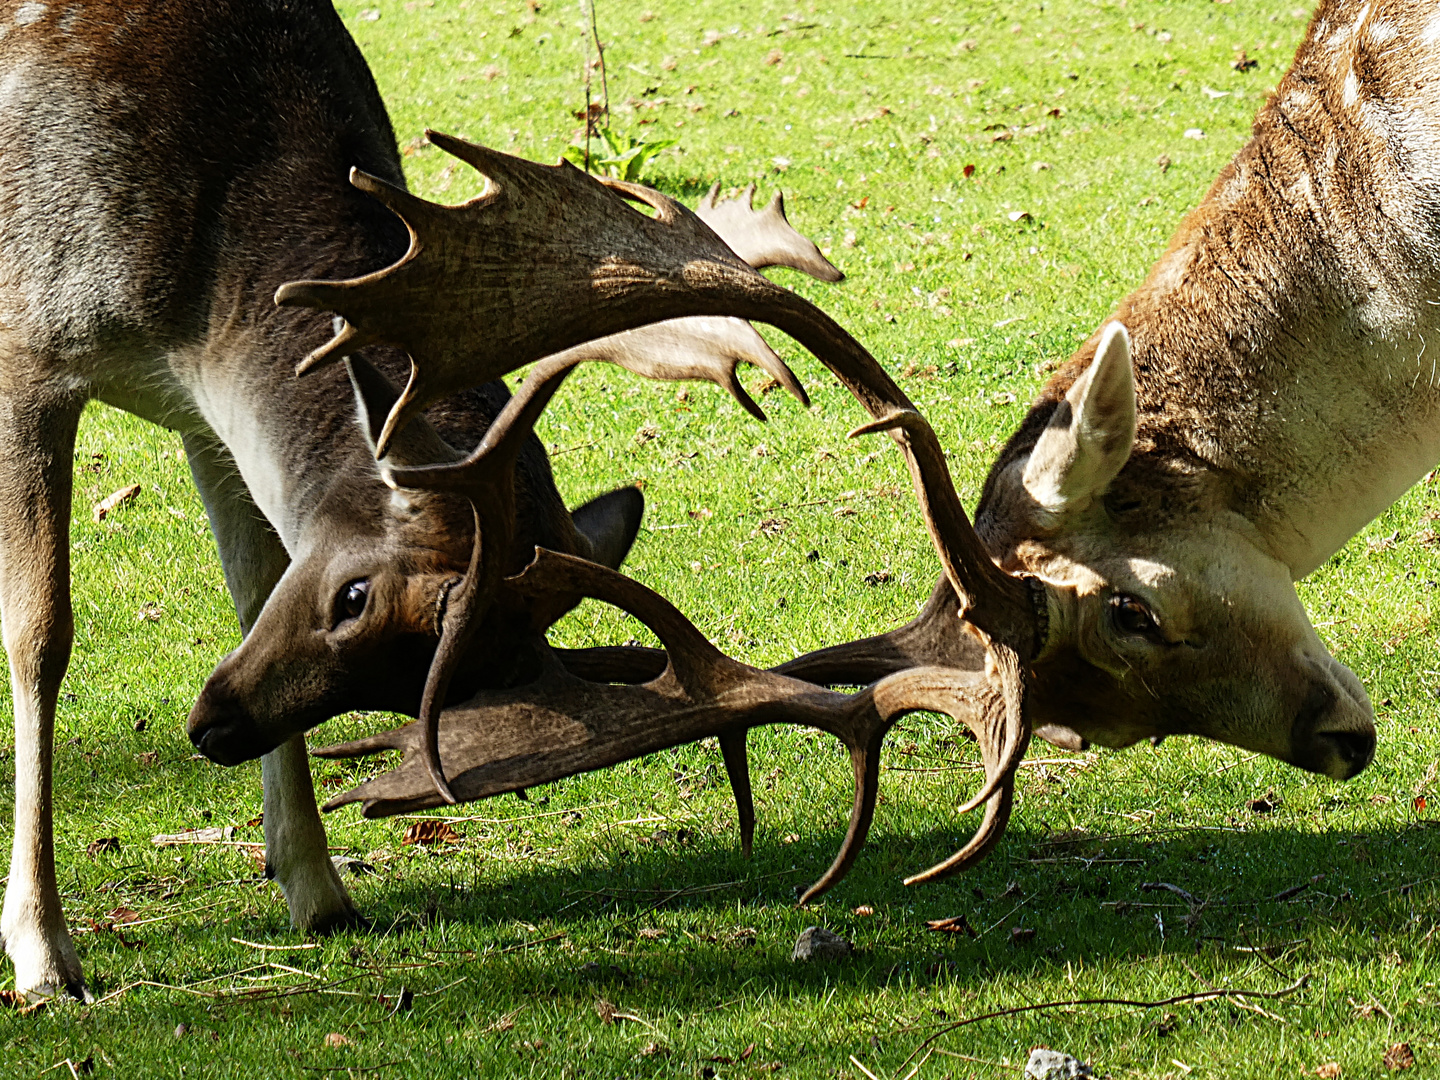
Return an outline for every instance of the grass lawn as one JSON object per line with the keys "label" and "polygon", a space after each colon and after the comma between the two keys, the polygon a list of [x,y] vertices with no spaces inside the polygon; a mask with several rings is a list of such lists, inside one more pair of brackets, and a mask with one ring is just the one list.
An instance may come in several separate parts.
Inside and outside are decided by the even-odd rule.
{"label": "grass lawn", "polygon": [[[1423,800],[1439,798],[1440,659],[1432,628],[1440,561],[1429,530],[1440,496],[1422,483],[1300,587],[1322,636],[1371,689],[1382,737],[1375,765],[1345,786],[1195,739],[1078,756],[1033,746],[1008,837],[977,871],[913,891],[899,877],[946,856],[974,825],[952,813],[979,776],[971,752],[947,722],[913,716],[890,737],[872,840],[848,880],[807,911],[792,899],[830,861],[849,809],[849,765],[834,740],[797,730],[760,731],[751,742],[760,827],[753,860],[742,859],[717,748],[687,747],[452,814],[454,843],[404,844],[407,820],[364,822],[352,806],[330,818],[332,845],[374,869],[351,883],[373,930],[313,940],[290,931],[282,898],[258,873],[259,764],[226,771],[193,757],[182,721],[204,677],[239,637],[178,437],[100,407],[88,414],[76,449],[75,650],[59,718],[57,847],[68,916],[98,1004],[0,1011],[4,1076],[722,1077],[1012,1077],[1036,1044],[1071,1052],[1114,1078],[1243,1077],[1388,1075],[1386,1048],[1408,1042],[1418,1075],[1440,1075],[1440,972],[1436,942],[1440,833]],[[1309,15],[1290,2],[905,0],[863,5],[603,3],[597,9],[614,130],[632,139],[678,139],[651,164],[646,180],[690,202],[714,183],[784,190],[790,215],[849,276],[837,287],[776,271],[865,341],[933,420],[969,505],[997,448],[1043,379],[1135,284],[1247,133],[1251,116],[1287,67]],[[628,572],[667,595],[729,653],[759,665],[896,625],[917,611],[938,572],[897,453],[884,439],[845,440],[862,413],[816,362],[771,334],[815,396],[811,410],[769,393],[761,426],[715,388],[648,383],[609,367],[574,377],[542,422],[561,488],[573,504],[620,483],[643,482],[650,509]],[[584,109],[582,16],[573,3],[368,0],[338,5],[388,100],[414,189],[453,202],[476,192],[476,178],[418,137],[426,125],[546,162],[558,158]],[[1220,986],[1279,991],[1307,977],[1290,996],[1155,1007],[1073,1006],[994,1018],[926,1039],[957,1020],[1037,1003],[1108,997],[1150,1002]],[[623,641],[638,628],[588,603],[556,629],[567,646]],[[791,963],[796,935],[818,922],[855,941],[855,957],[825,966]],[[239,844],[158,848],[152,835],[231,824]],[[369,774],[373,763],[315,763],[325,792]],[[142,495],[97,525],[88,506],[129,483]],[[382,718],[352,715],[326,725],[324,742],[377,728]],[[0,840],[8,849],[13,778],[0,774]],[[927,930],[926,920],[963,915],[976,936]]]}

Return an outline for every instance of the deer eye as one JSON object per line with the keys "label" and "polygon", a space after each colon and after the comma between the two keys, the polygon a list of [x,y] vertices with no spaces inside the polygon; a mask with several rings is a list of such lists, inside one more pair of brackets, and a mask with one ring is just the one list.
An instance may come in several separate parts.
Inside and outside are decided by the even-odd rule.
{"label": "deer eye", "polygon": [[338,626],[343,622],[359,618],[363,613],[367,603],[370,585],[367,579],[359,579],[343,585],[335,596],[333,626]]}
{"label": "deer eye", "polygon": [[1160,628],[1157,620],[1148,606],[1136,597],[1124,593],[1113,597],[1110,604],[1112,621],[1117,629],[1124,634],[1151,637],[1157,636]]}

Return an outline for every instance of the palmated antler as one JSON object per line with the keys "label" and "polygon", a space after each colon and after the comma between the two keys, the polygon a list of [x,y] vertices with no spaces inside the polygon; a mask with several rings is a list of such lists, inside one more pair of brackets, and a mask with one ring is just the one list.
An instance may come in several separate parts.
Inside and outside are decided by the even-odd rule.
{"label": "palmated antler", "polygon": [[[382,457],[394,432],[439,398],[499,377],[537,359],[598,338],[667,319],[698,315],[738,315],[730,294],[778,289],[742,260],[692,212],[666,196],[634,184],[591,177],[566,163],[546,167],[431,131],[430,141],[482,171],[489,184],[482,195],[454,208],[427,202],[368,174],[352,169],[351,183],[377,198],[404,220],[411,236],[408,252],[393,266],[351,281],[290,281],[277,290],[276,303],[326,309],[344,317],[345,328],[299,363],[302,374],[371,344],[403,347],[412,357],[411,377],[376,443]],[[621,196],[650,205],[653,218],[629,206]]]}
{"label": "palmated antler", "polygon": [[[1048,593],[1037,579],[1010,576],[994,564],[963,511],[933,431],[871,355],[828,315],[744,265],[694,214],[656,192],[615,181],[599,182],[572,169],[541,167],[434,134],[431,141],[486,170],[492,182],[485,195],[461,207],[439,207],[371,181],[357,181],[405,218],[413,239],[407,256],[392,267],[351,282],[283,285],[276,299],[339,310],[349,324],[307,364],[374,340],[401,346],[412,356],[411,383],[386,422],[391,433],[434,396],[491,379],[540,348],[546,335],[515,326],[517,279],[533,278],[554,293],[545,297],[549,340],[561,344],[583,331],[577,310],[591,333],[609,333],[675,315],[722,313],[777,325],[817,355],[868,410],[873,420],[853,433],[887,431],[905,452],[929,530],[962,617],[986,650],[985,684],[996,702],[994,723],[973,724],[988,768],[983,800],[993,800],[980,838],[926,875],[953,872],[981,855],[1003,826],[1017,763],[1030,734],[1023,707],[1024,670],[1046,641]],[[467,463],[431,469],[395,470],[396,483],[464,492],[475,500],[478,525],[470,571],[451,599],[416,733],[418,757],[432,780],[430,793],[408,792],[409,801],[476,797],[453,770],[448,786],[440,767],[440,703],[481,604],[498,586],[498,566],[481,553],[487,497],[504,504],[507,483],[485,476],[484,443]],[[878,748],[888,724],[865,726],[863,748],[856,730],[835,731],[832,713],[807,711],[804,697],[785,691],[778,702],[757,702],[745,719],[727,716],[721,733],[732,776],[744,766],[743,730],[759,722],[810,722],[845,738],[857,767],[857,794],[850,835],[825,884],[842,874],[862,841],[878,788]],[[533,420],[578,354],[538,364],[496,427],[510,415]],[[517,332],[507,361],[498,335],[468,361],[455,344],[478,318]],[[607,736],[562,764],[571,772],[608,765],[639,743]],[[665,721],[646,725],[669,745],[694,739],[691,710],[672,715],[651,699]],[[582,587],[609,588],[613,580],[570,575],[568,587],[583,596]],[[516,788],[539,782],[514,760],[504,771]],[[653,220],[625,205],[613,192],[651,205]],[[736,783],[736,794],[745,820],[749,793]],[[544,698],[543,684],[526,688],[527,702]],[[947,668],[949,679],[969,682],[974,674]],[[857,696],[869,701],[886,679]],[[641,689],[630,685],[613,691],[628,696]],[[558,240],[546,230],[571,229]],[[906,685],[904,670],[888,677]],[[519,254],[521,239],[536,248]],[[477,713],[469,723],[488,725]],[[563,667],[549,666],[557,681]]]}
{"label": "palmated antler", "polygon": [[761,367],[803,405],[809,407],[809,397],[790,369],[746,320],[717,316],[698,316],[661,322],[601,338],[556,355],[577,361],[609,361],[645,377],[661,380],[708,380],[728,391],[755,419],[766,420],[766,415],[741,384],[735,369],[741,361]]}
{"label": "palmated antler", "polygon": [[[586,359],[610,361],[649,378],[668,380],[708,380],[727,390],[750,414],[763,421],[765,414],[741,385],[736,375],[737,364],[745,361],[761,368],[805,406],[810,405],[807,394],[786,364],[746,321],[729,317],[699,316],[656,323],[584,344],[571,351]],[[827,282],[843,281],[843,274],[826,259],[813,242],[791,226],[784,212],[783,195],[778,191],[765,211],[753,211],[754,184],[746,190],[744,198],[717,202],[718,184],[697,205],[696,214],[742,259],[756,269],[774,266],[790,267]]]}
{"label": "palmated antler", "polygon": [[[849,748],[855,773],[855,798],[846,837],[831,868],[805,892],[805,902],[828,889],[845,875],[865,840],[876,804],[879,748],[887,731],[905,714],[918,710],[944,712],[974,730],[985,752],[986,781],[962,811],[986,804],[981,829],[960,854],[984,852],[1002,833],[1012,797],[1005,780],[1025,750],[1026,739],[996,738],[996,731],[1020,731],[1007,714],[1019,706],[1017,668],[1007,673],[918,668],[900,672],[852,696],[746,666],[722,654],[667,600],[630,578],[585,560],[537,549],[535,562],[505,585],[536,599],[580,593],[618,606],[649,626],[666,647],[667,665],[656,678],[635,686],[584,681],[567,671],[547,644],[537,642],[541,674],[527,686],[481,692],[468,702],[445,709],[439,731],[440,746],[452,772],[451,787],[459,799],[472,800],[532,786],[710,736],[721,736],[763,724],[788,723],[815,727],[836,735]],[[424,768],[422,725],[417,721],[381,735],[313,751],[323,758],[350,758],[399,748],[405,755],[399,766],[326,803],[327,811],[358,800],[369,818],[430,808],[441,803]],[[950,870],[951,859],[911,880],[925,880]]]}
{"label": "palmated antler", "polygon": [[770,203],[760,212],[752,208],[757,185],[751,183],[740,197],[718,201],[720,186],[717,182],[698,204],[695,212],[746,262],[757,269],[772,266],[786,266],[802,271],[822,281],[835,282],[843,280],[844,274],[826,259],[814,242],[793,228],[785,214],[783,194],[777,190]]}

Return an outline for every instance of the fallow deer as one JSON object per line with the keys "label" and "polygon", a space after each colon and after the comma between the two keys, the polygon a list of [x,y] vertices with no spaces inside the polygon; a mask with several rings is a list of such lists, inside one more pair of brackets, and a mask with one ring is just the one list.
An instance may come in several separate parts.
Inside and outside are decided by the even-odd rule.
{"label": "fallow deer", "polygon": [[[1032,667],[1029,702],[1037,734],[1070,749],[1195,733],[1246,748],[1337,779],[1351,778],[1370,762],[1376,745],[1371,702],[1357,677],[1329,654],[1293,588],[1440,460],[1440,382],[1435,372],[1440,300],[1440,12],[1414,0],[1325,0],[1315,13],[1289,72],[1257,116],[1252,137],[1183,222],[1143,284],[1049,381],[991,469],[977,509],[976,526],[1002,567],[1046,580],[1056,601],[1050,643]],[[803,677],[865,681],[910,664],[939,662],[964,643],[951,630],[957,600],[943,581],[920,617],[895,633],[814,654],[782,669]]]}
{"label": "fallow deer", "polygon": [[[296,380],[295,362],[329,330],[328,320],[270,303],[277,284],[314,272],[348,274],[393,261],[406,250],[405,229],[389,212],[344,182],[352,166],[404,186],[391,126],[364,61],[328,1],[207,0],[151,7],[107,0],[65,5],[0,0],[0,615],[14,689],[16,794],[13,844],[0,930],[21,994],[87,993],[55,884],[51,766],[55,710],[72,643],[68,545],[73,447],[81,409],[94,397],[180,432],[214,532],[245,640],[212,676],[191,716],[191,733],[213,757],[233,761],[224,732],[238,717],[261,732],[244,757],[263,755],[267,871],[283,890],[295,925],[316,930],[358,917],[328,857],[300,732],[349,707],[418,711],[448,598],[467,567],[476,523],[464,498],[390,488],[387,471],[463,458],[508,402],[503,385],[484,379],[394,434],[364,421],[384,417],[397,397],[386,375],[405,376],[404,357],[379,346],[349,365]],[[618,566],[639,526],[639,492],[624,488],[567,514],[538,440],[513,438],[511,542],[487,546],[485,558],[508,573],[523,566],[535,544]],[[682,297],[666,310],[703,319],[596,346],[607,358],[657,377],[708,378],[736,390],[735,362],[751,360],[794,387],[793,376],[747,325]],[[556,328],[541,294],[529,296],[532,324],[491,331],[485,346],[532,358],[660,319],[643,298],[650,284],[618,283],[589,315]],[[515,628],[542,627],[575,599],[549,596],[543,603],[474,611],[477,631],[455,692],[507,675]],[[570,255],[562,236],[548,248],[505,252],[495,273],[521,296],[536,261],[562,266]],[[787,234],[777,242],[782,258],[821,256]]]}

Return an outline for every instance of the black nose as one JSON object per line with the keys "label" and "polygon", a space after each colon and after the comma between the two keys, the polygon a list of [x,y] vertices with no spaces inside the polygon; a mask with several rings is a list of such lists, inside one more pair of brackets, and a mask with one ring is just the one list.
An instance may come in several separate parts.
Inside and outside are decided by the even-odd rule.
{"label": "black nose", "polygon": [[1329,732],[1316,734],[1314,738],[1321,746],[1329,749],[1335,758],[1344,763],[1346,771],[1340,779],[1350,779],[1366,768],[1373,758],[1376,747],[1376,738],[1373,732]]}

